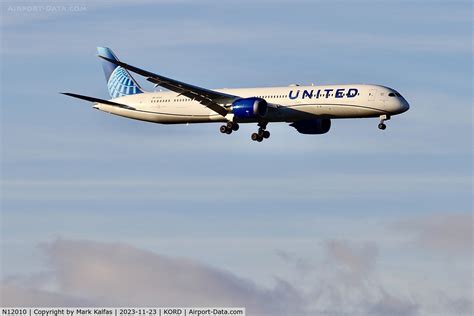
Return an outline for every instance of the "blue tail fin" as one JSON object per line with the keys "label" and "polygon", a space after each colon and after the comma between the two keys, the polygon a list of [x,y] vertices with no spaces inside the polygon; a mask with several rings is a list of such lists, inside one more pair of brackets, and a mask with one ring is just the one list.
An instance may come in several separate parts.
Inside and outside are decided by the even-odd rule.
{"label": "blue tail fin", "polygon": [[[105,60],[102,60],[102,64],[107,83],[108,90],[111,97],[115,98],[127,95],[131,95],[140,93],[144,92],[138,84],[133,78],[127,70],[123,68]],[[111,49],[104,47],[97,47],[98,53],[100,55],[106,57],[110,59],[119,60],[112,51]]]}

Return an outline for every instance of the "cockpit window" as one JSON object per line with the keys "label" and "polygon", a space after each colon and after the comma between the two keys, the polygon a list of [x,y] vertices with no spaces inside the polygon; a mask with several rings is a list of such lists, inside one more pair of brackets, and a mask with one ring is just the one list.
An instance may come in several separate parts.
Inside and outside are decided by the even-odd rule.
{"label": "cockpit window", "polygon": [[401,95],[397,92],[391,92],[387,95],[390,97],[401,97]]}

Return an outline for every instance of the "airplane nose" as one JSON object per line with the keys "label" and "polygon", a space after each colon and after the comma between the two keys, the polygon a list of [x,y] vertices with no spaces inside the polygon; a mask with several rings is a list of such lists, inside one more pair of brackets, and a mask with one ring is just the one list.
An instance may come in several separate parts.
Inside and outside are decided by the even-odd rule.
{"label": "airplane nose", "polygon": [[403,100],[401,103],[401,111],[402,113],[408,111],[410,107],[408,102],[404,99]]}
{"label": "airplane nose", "polygon": [[400,96],[396,101],[396,102],[394,105],[394,110],[395,114],[400,114],[406,112],[410,107],[408,103],[404,98]]}

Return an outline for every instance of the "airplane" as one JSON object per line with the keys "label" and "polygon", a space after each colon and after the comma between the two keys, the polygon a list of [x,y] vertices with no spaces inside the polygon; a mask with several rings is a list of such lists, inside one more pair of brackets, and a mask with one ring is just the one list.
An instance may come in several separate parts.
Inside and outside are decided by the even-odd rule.
{"label": "airplane", "polygon": [[[296,84],[280,87],[245,88],[231,89],[207,89],[173,79],[121,62],[108,47],[97,47],[98,55],[102,60],[102,65],[111,99],[107,100],[73,93],[62,93],[62,94],[94,103],[93,108],[109,113],[132,119],[164,124],[180,124],[217,122],[225,123],[219,127],[222,134],[230,134],[238,130],[241,123],[257,123],[258,131],[251,134],[251,140],[261,142],[271,136],[267,128],[268,123],[285,122],[302,134],[325,134],[331,129],[331,119],[379,117],[378,129],[386,130],[385,121],[389,120],[392,116],[406,112],[409,108],[409,104],[401,94],[394,89],[380,85],[362,84],[321,85],[301,86]],[[157,87],[165,88],[169,91],[147,92],[135,81],[130,72],[143,76]]]}

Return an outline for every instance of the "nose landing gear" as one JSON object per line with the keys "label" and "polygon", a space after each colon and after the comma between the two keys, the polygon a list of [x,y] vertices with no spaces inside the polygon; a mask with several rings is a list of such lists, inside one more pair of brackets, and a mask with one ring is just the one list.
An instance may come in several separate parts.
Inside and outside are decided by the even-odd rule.
{"label": "nose landing gear", "polygon": [[385,130],[387,126],[386,125],[384,122],[390,120],[390,116],[388,115],[381,115],[380,118],[380,123],[378,124],[378,128],[381,130]]}

